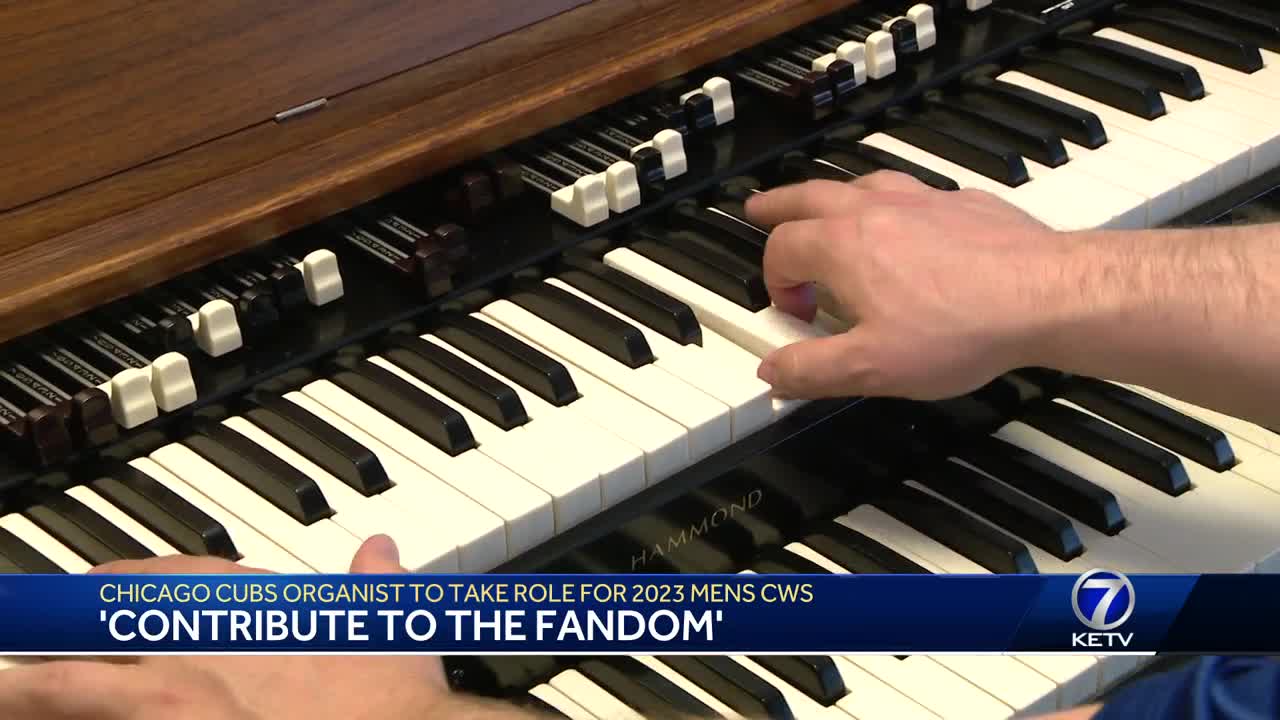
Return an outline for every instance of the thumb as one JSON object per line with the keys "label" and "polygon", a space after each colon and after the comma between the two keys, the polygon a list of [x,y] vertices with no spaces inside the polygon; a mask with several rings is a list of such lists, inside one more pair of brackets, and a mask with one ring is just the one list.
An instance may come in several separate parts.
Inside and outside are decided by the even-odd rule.
{"label": "thumb", "polygon": [[367,539],[356,552],[351,564],[350,571],[354,574],[396,574],[408,572],[401,566],[398,548],[393,540],[388,535],[376,535]]}
{"label": "thumb", "polygon": [[814,399],[832,397],[874,395],[885,383],[883,372],[872,360],[873,334],[866,326],[858,326],[842,334],[798,342],[778,349],[765,358],[758,371],[758,376],[771,385],[776,396],[795,399]]}

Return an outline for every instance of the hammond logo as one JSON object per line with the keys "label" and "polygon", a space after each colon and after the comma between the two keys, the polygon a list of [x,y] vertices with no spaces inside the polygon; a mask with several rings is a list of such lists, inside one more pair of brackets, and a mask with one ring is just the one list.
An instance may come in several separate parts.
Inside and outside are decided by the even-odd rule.
{"label": "hammond logo", "polygon": [[1128,647],[1133,639],[1133,633],[1112,632],[1129,620],[1135,605],[1135,591],[1132,583],[1124,574],[1107,570],[1095,569],[1080,576],[1072,589],[1071,602],[1078,621],[1095,632],[1072,633],[1072,647],[1106,648]]}

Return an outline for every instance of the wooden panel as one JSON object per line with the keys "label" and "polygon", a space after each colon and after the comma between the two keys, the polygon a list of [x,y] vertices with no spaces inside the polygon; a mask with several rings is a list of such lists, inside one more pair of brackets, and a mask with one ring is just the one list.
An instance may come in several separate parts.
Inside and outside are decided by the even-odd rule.
{"label": "wooden panel", "polygon": [[[0,341],[17,336],[97,304],[119,297],[374,197],[486,151],[494,149],[850,4],[857,0],[764,0],[753,2],[690,2],[686,0],[598,0],[559,16],[339,98],[325,112],[281,126],[262,126],[132,171],[38,206],[0,215],[0,240],[9,250],[0,260]],[[252,157],[263,147],[293,148],[270,161],[222,174],[227,153]],[[346,129],[304,146],[294,146],[292,134],[314,126],[319,134]],[[367,104],[381,109],[385,116],[349,125]],[[426,99],[386,115],[408,95]],[[207,181],[195,186],[185,179],[194,174]],[[134,206],[141,195],[150,201]]]}
{"label": "wooden panel", "polygon": [[423,0],[201,0],[28,0],[0,4],[0,203],[2,211],[243,129],[315,98],[335,96],[562,12],[588,0],[540,0],[536,2]]}

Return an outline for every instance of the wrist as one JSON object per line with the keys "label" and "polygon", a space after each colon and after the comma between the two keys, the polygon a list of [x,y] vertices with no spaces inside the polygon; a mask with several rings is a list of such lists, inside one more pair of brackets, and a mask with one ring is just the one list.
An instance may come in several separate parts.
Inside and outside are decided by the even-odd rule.
{"label": "wrist", "polygon": [[1018,362],[1024,367],[1047,367],[1070,372],[1097,373],[1099,364],[1112,359],[1135,329],[1154,321],[1152,309],[1168,311],[1171,307],[1166,298],[1156,297],[1168,293],[1171,278],[1161,258],[1168,256],[1177,242],[1168,231],[1123,232],[1085,231],[1059,234],[1052,239],[1057,243],[1040,259],[1044,270],[1037,275],[1041,286],[1031,294],[1037,299],[1021,330]]}

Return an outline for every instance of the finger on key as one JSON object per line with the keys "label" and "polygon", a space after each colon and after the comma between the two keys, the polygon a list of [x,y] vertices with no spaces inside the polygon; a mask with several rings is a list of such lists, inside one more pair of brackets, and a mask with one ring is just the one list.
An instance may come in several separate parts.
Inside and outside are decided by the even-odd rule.
{"label": "finger on key", "polygon": [[760,379],[770,384],[775,397],[787,399],[811,399],[881,394],[884,390],[881,373],[874,359],[872,330],[866,327],[857,327],[842,334],[799,342],[780,348],[764,359],[757,373]]}
{"label": "finger on key", "polygon": [[851,214],[859,203],[859,194],[850,183],[828,180],[811,180],[806,182],[782,187],[751,196],[746,203],[747,218],[761,227],[773,227],[792,221]]}
{"label": "finger on key", "polygon": [[920,193],[927,192],[933,189],[910,174],[891,170],[880,170],[857,178],[850,183],[854,188],[886,193]]}
{"label": "finger on key", "polygon": [[[832,220],[809,219],[784,223],[774,229],[766,246],[763,264],[765,284],[772,302],[782,310],[808,322],[813,320],[817,307],[817,297],[812,283],[823,284],[831,268],[832,250],[837,241],[837,227]],[[848,234],[858,226],[854,223],[843,223],[844,235],[838,238],[839,243],[846,245],[857,239]]]}

